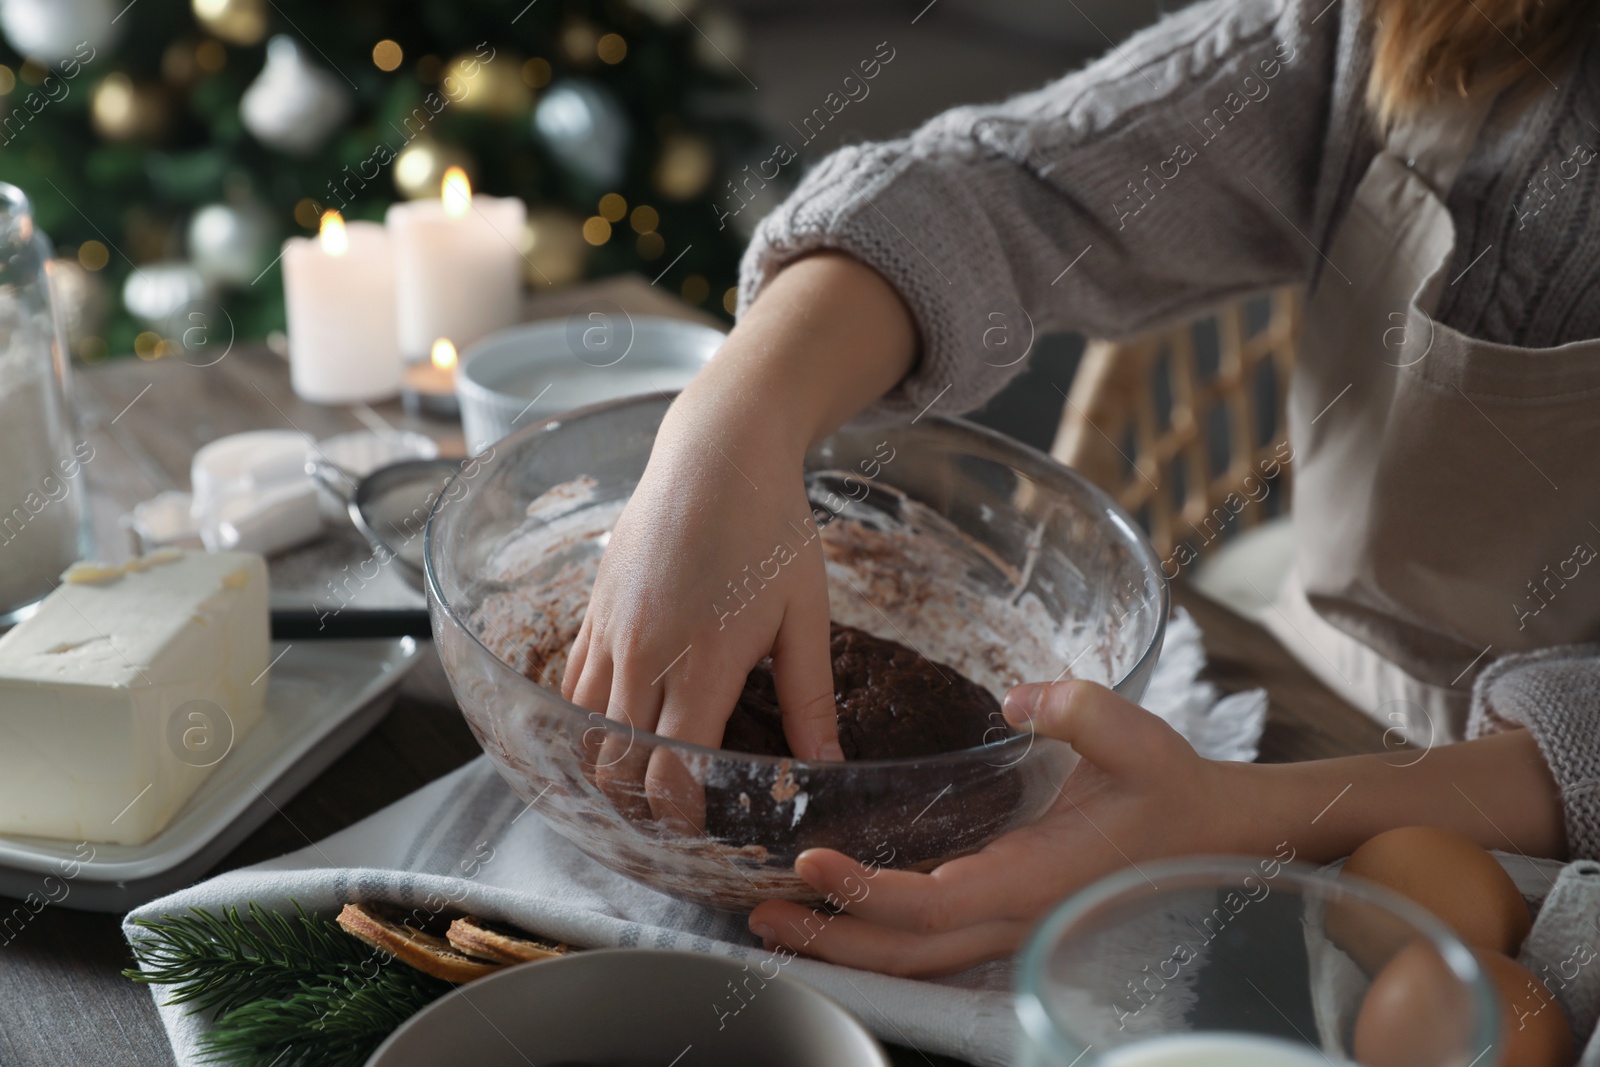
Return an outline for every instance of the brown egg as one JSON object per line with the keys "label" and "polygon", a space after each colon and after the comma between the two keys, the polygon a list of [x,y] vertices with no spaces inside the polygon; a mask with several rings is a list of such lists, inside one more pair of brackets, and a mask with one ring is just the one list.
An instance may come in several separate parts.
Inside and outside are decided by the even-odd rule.
{"label": "brown egg", "polygon": [[[1340,873],[1377,883],[1419,904],[1441,920],[1468,944],[1514,957],[1532,925],[1527,906],[1511,878],[1492,855],[1461,834],[1435,827],[1418,826],[1395,829],[1378,835],[1356,849]],[[1352,930],[1339,931],[1334,909],[1329,908],[1328,931],[1332,939],[1365,966],[1374,959],[1385,962],[1393,951],[1365,952],[1348,948],[1335,933],[1352,934]]]}
{"label": "brown egg", "polygon": [[1350,956],[1368,976],[1375,976],[1409,943],[1421,937],[1414,926],[1393,914],[1383,907],[1352,898],[1330,900],[1326,908],[1325,933],[1331,942]]}
{"label": "brown egg", "polygon": [[1470,1060],[1477,1050],[1467,1055],[1463,1033],[1471,1009],[1469,998],[1434,949],[1428,943],[1418,942],[1401,949],[1375,977],[1364,998],[1355,1025],[1353,1040],[1354,1057],[1364,1067],[1428,1067]]}
{"label": "brown egg", "polygon": [[1499,953],[1480,949],[1475,954],[1498,991],[1501,1001],[1502,1054],[1499,1061],[1500,1067],[1570,1067],[1576,1056],[1572,1033],[1565,1015],[1546,985],[1532,973],[1510,958]]}
{"label": "brown egg", "polygon": [[[1465,996],[1455,990],[1453,977],[1431,946],[1416,942],[1400,951],[1377,975],[1365,997],[1355,1024],[1353,1051],[1362,1067],[1424,1067],[1475,1060],[1482,1050],[1461,1047],[1470,1006]],[[1567,1019],[1546,988],[1531,973],[1501,954],[1479,949],[1474,953],[1497,991],[1501,1013],[1501,1054],[1492,1064],[1482,1060],[1480,1067],[1570,1067],[1576,1053]]]}

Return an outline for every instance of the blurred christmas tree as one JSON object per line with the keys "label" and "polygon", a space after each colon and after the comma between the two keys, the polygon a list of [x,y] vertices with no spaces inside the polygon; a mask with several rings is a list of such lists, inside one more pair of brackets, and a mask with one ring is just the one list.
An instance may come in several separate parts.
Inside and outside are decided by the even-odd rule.
{"label": "blurred christmas tree", "polygon": [[656,277],[693,303],[723,312],[743,238],[710,206],[713,188],[760,140],[743,97],[749,88],[728,54],[737,50],[737,29],[727,17],[685,0],[242,0],[0,0],[0,177],[30,194],[38,221],[63,252],[62,275],[76,351],[89,360],[131,350],[151,359],[166,350],[158,339],[169,312],[201,296],[221,303],[241,338],[260,338],[283,326],[282,283],[275,259],[284,236],[313,233],[324,208],[376,221],[395,198],[437,196],[444,168],[460,164],[482,192],[523,197],[531,207],[522,250],[535,288],[628,270]]}

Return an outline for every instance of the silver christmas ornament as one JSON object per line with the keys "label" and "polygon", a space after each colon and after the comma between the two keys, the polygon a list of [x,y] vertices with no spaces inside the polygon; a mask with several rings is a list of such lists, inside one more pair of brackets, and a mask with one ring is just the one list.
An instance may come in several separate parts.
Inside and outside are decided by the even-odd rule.
{"label": "silver christmas ornament", "polygon": [[205,280],[214,284],[242,286],[250,284],[270,261],[274,234],[270,218],[258,204],[250,203],[237,205],[220,203],[203,206],[191,218],[186,234],[190,261]]}
{"label": "silver christmas ornament", "polygon": [[351,106],[345,87],[336,76],[311,63],[293,38],[280,34],[268,40],[266,65],[241,97],[240,112],[245,127],[262,143],[290,154],[303,156],[313,154],[348,117]]}
{"label": "silver christmas ornament", "polygon": [[582,79],[562,79],[552,84],[542,97],[534,111],[533,128],[560,163],[598,186],[612,187],[621,179],[630,135],[627,117],[621,105],[611,93],[593,82]]}
{"label": "silver christmas ornament", "polygon": [[128,277],[123,287],[123,303],[128,312],[149,326],[161,328],[174,311],[205,296],[207,289],[205,281],[193,265],[182,262],[151,263],[135,269]]}
{"label": "silver christmas ornament", "polygon": [[115,45],[123,27],[114,22],[119,11],[113,0],[0,0],[0,29],[13,49],[25,56],[52,65],[71,57],[87,63]]}

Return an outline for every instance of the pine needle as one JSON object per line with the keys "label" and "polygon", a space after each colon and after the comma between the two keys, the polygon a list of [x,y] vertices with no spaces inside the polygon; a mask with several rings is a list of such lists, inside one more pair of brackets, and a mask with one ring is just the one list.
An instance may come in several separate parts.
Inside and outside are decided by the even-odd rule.
{"label": "pine needle", "polygon": [[209,1060],[239,1067],[294,1067],[320,1065],[359,1067],[382,1040],[412,1014],[453,987],[448,983],[424,974],[348,935],[334,923],[309,915],[296,903],[295,917],[270,912],[250,902],[247,918],[231,907],[218,916],[197,907],[185,915],[135,922],[152,936],[137,939],[132,949],[143,967],[123,972],[135,981],[169,987],[168,1004],[190,1004],[190,1013],[210,1013],[213,1025],[201,1039]]}

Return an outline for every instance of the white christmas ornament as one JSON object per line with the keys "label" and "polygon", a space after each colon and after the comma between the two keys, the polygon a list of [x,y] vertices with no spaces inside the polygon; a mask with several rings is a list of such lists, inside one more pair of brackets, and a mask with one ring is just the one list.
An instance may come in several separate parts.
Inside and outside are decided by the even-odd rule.
{"label": "white christmas ornament", "polygon": [[249,285],[270,261],[269,251],[273,236],[271,222],[265,211],[253,203],[244,205],[212,204],[201,208],[190,220],[187,235],[190,259],[203,278],[210,282],[228,285]]}
{"label": "white christmas ornament", "polygon": [[612,186],[621,179],[629,136],[628,119],[622,107],[608,91],[591,82],[579,79],[563,79],[552,85],[539,101],[533,116],[533,128],[561,163],[597,185]]}
{"label": "white christmas ornament", "polygon": [[240,111],[245,127],[263,144],[301,157],[313,153],[345,120],[351,108],[347,93],[335,76],[309,63],[292,37],[280,35],[268,40],[266,65],[241,98]]}
{"label": "white christmas ornament", "polygon": [[0,27],[7,41],[18,53],[50,65],[73,56],[83,63],[112,46],[120,35],[122,27],[113,21],[118,14],[113,0],[0,0]]}
{"label": "white christmas ornament", "polygon": [[176,310],[206,295],[206,284],[198,271],[191,264],[180,262],[146,264],[134,270],[128,277],[123,288],[123,302],[128,312],[148,325],[160,328]]}

